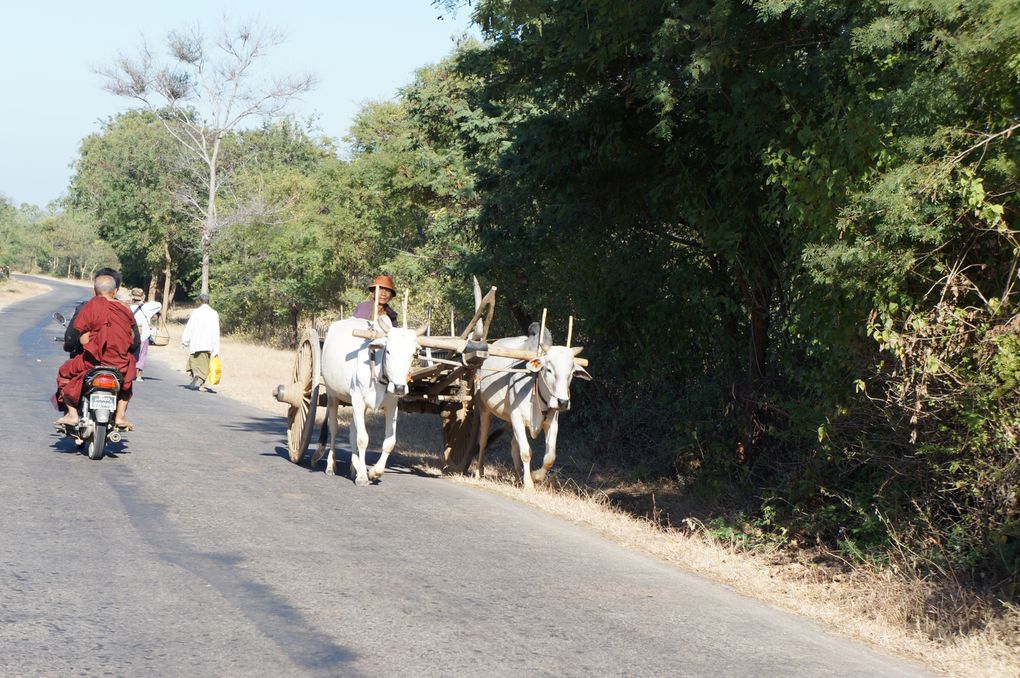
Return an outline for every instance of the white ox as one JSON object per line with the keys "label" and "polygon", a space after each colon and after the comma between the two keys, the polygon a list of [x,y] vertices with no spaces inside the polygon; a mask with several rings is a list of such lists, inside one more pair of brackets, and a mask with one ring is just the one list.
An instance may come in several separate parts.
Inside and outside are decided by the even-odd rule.
{"label": "white ox", "polygon": [[[382,477],[388,457],[396,443],[397,400],[407,393],[407,381],[413,359],[418,348],[417,337],[420,331],[390,327],[387,319],[383,319],[384,336],[373,340],[352,336],[354,330],[373,330],[373,323],[367,320],[349,318],[330,324],[322,350],[321,373],[327,394],[326,419],[329,429],[329,452],[326,467],[326,474],[335,475],[334,457],[338,407],[341,402],[352,405],[352,423],[350,429],[351,475],[357,485],[363,486]],[[380,459],[369,471],[366,467],[365,457],[369,439],[366,427],[366,412],[369,408],[374,411],[382,409],[385,415],[385,435]],[[312,459],[313,466],[323,456],[325,444],[322,440]]]}
{"label": "white ox", "polygon": [[[480,478],[483,474],[484,456],[492,415],[510,423],[512,428],[512,454],[515,468],[522,477],[525,490],[534,489],[534,484],[543,482],[555,460],[559,413],[570,409],[570,384],[574,377],[590,380],[590,375],[582,367],[575,364],[574,357],[581,351],[580,347],[549,346],[542,355],[526,363],[520,360],[491,356],[485,360],[480,369],[477,392],[480,417],[479,451],[475,475]],[[531,472],[531,450],[527,435],[536,439],[541,431],[545,431],[545,452],[541,468]],[[505,348],[537,350],[539,338],[522,336],[497,340],[491,345]],[[520,369],[526,366],[526,372],[511,372],[499,370]]]}

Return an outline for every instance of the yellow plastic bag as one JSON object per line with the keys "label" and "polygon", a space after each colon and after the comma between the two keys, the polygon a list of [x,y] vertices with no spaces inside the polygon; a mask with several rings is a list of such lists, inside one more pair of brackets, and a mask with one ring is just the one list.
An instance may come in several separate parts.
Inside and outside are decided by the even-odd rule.
{"label": "yellow plastic bag", "polygon": [[209,384],[216,385],[220,382],[222,371],[222,363],[219,356],[214,356],[210,358],[209,371]]}

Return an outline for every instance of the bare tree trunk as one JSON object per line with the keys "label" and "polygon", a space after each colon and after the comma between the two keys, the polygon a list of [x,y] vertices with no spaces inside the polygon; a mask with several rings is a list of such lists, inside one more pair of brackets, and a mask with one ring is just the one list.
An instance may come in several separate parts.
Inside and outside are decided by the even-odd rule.
{"label": "bare tree trunk", "polygon": [[210,235],[208,229],[208,225],[203,229],[202,236],[202,248],[201,271],[201,285],[200,294],[208,294],[209,288],[209,275],[210,253]]}
{"label": "bare tree trunk", "polygon": [[158,268],[154,267],[151,273],[149,284],[146,296],[146,300],[153,300],[156,298],[156,294],[158,287],[160,272]]}
{"label": "bare tree trunk", "polygon": [[217,178],[217,169],[218,155],[221,139],[217,136],[214,141],[211,155],[208,161],[208,167],[209,173],[206,220],[202,233],[202,267],[201,294],[209,294],[209,259],[211,244],[211,237],[218,224],[217,220],[216,197],[218,189]]}
{"label": "bare tree trunk", "polygon": [[166,325],[172,299],[171,285],[172,279],[172,260],[169,245],[169,236],[164,242],[164,269],[163,273],[164,277],[163,295],[162,300],[163,307],[161,312],[160,329],[166,332]]}
{"label": "bare tree trunk", "polygon": [[291,348],[296,348],[298,339],[299,311],[299,307],[295,304],[291,304],[290,309],[290,320],[291,330],[289,343]]}

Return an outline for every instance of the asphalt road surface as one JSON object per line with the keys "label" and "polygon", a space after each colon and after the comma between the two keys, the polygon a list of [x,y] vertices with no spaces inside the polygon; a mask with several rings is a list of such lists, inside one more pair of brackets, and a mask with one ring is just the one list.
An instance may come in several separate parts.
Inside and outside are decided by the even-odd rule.
{"label": "asphalt road surface", "polygon": [[49,403],[62,353],[50,315],[89,295],[84,288],[46,281],[54,290],[0,311],[0,676],[238,676],[266,675],[389,676],[930,676],[923,668],[827,633],[816,625],[619,546],[583,528],[478,489],[409,473],[397,463],[378,486],[361,488],[286,461],[284,421],[219,396],[185,390],[185,376],[150,362],[128,414],[137,427],[109,458],[92,462],[50,426],[57,415]]}

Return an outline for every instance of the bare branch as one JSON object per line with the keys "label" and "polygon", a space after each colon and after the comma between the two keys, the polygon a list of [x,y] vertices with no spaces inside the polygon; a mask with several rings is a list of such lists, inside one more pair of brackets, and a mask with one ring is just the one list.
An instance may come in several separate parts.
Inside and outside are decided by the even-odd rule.
{"label": "bare branch", "polygon": [[261,59],[284,40],[284,33],[256,22],[241,22],[232,28],[225,19],[220,34],[210,47],[198,26],[169,33],[167,37],[167,62],[158,64],[144,44],[138,58],[133,60],[122,56],[109,67],[96,71],[105,77],[104,89],[114,94],[140,100],[148,109],[162,113],[158,116],[168,133],[204,167],[196,184],[206,194],[200,198],[189,191],[179,196],[180,202],[202,218],[203,292],[208,290],[209,236],[223,225],[271,211],[265,204],[238,206],[236,215],[218,215],[216,200],[223,184],[230,176],[221,176],[220,149],[223,138],[249,118],[272,118],[280,115],[294,98],[314,87],[316,79],[309,75],[262,81],[255,79],[254,72]]}

